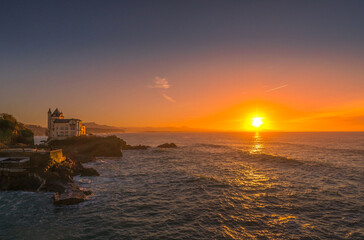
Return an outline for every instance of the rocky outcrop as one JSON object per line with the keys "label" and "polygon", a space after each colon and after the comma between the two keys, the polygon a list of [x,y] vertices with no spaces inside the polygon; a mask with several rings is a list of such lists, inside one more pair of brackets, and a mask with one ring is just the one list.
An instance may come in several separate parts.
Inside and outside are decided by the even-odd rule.
{"label": "rocky outcrop", "polygon": [[122,147],[126,145],[126,142],[121,139],[114,136],[100,137],[102,136],[81,136],[79,137],[73,137],[62,140],[53,140],[49,142],[49,146],[53,148],[58,148],[62,149],[65,155],[79,162],[87,162],[94,161],[96,157],[122,157]]}
{"label": "rocky outcrop", "polygon": [[91,168],[86,168],[84,166],[80,173],[81,176],[100,176],[100,175],[95,169]]}
{"label": "rocky outcrop", "polygon": [[159,148],[177,148],[177,145],[174,143],[164,143],[166,144],[162,144],[157,147]]}
{"label": "rocky outcrop", "polygon": [[23,173],[11,173],[5,174],[4,172],[0,174],[0,182],[1,190],[15,190],[41,192],[55,192],[53,197],[55,205],[67,205],[76,204],[82,202],[86,199],[86,195],[92,194],[91,191],[84,190],[86,191],[81,190],[71,177],[61,173],[51,171],[46,174],[42,177],[34,173],[25,172]]}
{"label": "rocky outcrop", "polygon": [[126,144],[127,145],[123,146],[123,150],[145,150],[149,148],[150,148],[150,146],[142,145],[136,145],[134,146]]}
{"label": "rocky outcrop", "polygon": [[[92,161],[97,157],[101,156],[108,157],[122,157],[122,148],[146,149],[148,146],[131,146],[121,139],[114,136],[105,137],[91,136],[83,136],[81,137],[74,137],[63,140],[59,140],[51,141],[49,145],[50,149],[57,149],[50,151],[48,155],[44,151],[33,153],[21,152],[22,156],[31,158],[28,166],[23,169],[16,169],[17,172],[2,171],[0,167],[0,190],[13,190],[55,192],[53,199],[55,204],[62,205],[76,204],[85,200],[87,195],[92,194],[91,191],[81,190],[73,180],[73,176],[79,175],[82,176],[100,176],[96,169],[83,167],[82,163]],[[0,152],[0,156],[9,157],[17,157],[19,152],[10,153]],[[62,152],[67,158],[62,155]]]}
{"label": "rocky outcrop", "polygon": [[[50,154],[34,153],[21,153],[31,158],[30,159],[30,163],[24,164],[19,168],[17,163],[14,167],[9,166],[8,168],[4,166],[0,167],[0,190],[15,190],[41,192],[55,192],[54,199],[54,204],[75,204],[85,200],[87,195],[92,193],[89,191],[82,191],[73,180],[73,176],[77,175],[86,176],[98,176],[99,174],[95,169],[83,167],[81,163],[68,158],[64,158],[61,153],[58,158],[51,152]],[[1,153],[0,156],[6,156],[18,153]]]}
{"label": "rocky outcrop", "polygon": [[64,191],[60,192],[56,192],[53,197],[54,203],[56,205],[68,205],[77,204],[84,201],[86,198],[86,194],[74,183],[70,183],[66,185],[64,185]]}
{"label": "rocky outcrop", "polygon": [[37,175],[37,174],[26,172],[9,172],[4,171],[0,172],[0,190],[5,191],[11,190],[32,191],[36,191],[40,186],[44,180],[44,179]]}

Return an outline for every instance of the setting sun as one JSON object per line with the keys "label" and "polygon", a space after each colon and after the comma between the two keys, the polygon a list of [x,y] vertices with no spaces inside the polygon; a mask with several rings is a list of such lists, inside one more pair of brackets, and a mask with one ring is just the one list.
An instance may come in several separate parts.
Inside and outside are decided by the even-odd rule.
{"label": "setting sun", "polygon": [[253,126],[257,128],[258,128],[263,124],[262,117],[256,117],[252,119],[252,126]]}

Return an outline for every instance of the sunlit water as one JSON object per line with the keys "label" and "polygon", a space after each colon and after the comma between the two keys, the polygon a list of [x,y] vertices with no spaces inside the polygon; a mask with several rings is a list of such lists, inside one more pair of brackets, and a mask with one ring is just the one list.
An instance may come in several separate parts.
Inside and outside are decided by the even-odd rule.
{"label": "sunlit water", "polygon": [[[94,193],[87,201],[75,206],[57,207],[52,204],[51,193],[0,192],[0,239],[364,239],[364,133],[262,133],[258,134],[218,133],[144,133],[142,134],[121,134],[120,137],[132,144],[144,144],[153,146],[150,150],[125,151],[122,159],[101,159],[97,162],[89,164],[100,172],[100,177],[82,177],[76,178],[80,186],[91,189]],[[156,145],[173,141],[180,147],[176,149],[157,149]]]}

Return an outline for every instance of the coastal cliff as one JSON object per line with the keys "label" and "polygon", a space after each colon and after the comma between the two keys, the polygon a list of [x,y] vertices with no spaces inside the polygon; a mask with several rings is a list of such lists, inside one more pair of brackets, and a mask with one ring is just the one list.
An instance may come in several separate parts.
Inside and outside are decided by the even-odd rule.
{"label": "coastal cliff", "polygon": [[72,137],[62,140],[53,140],[48,143],[50,148],[58,149],[62,149],[65,155],[79,162],[83,163],[93,161],[97,157],[122,157],[122,149],[127,143],[121,139],[114,136],[101,137],[99,136],[80,136],[78,137]]}

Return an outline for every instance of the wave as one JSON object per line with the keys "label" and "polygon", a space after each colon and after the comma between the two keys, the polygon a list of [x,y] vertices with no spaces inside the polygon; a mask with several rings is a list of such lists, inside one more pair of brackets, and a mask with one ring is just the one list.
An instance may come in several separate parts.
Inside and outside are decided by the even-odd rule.
{"label": "wave", "polygon": [[345,176],[353,180],[362,181],[364,174],[364,168],[356,166],[351,166],[340,163],[316,161],[312,160],[302,160],[281,156],[271,154],[261,153],[256,153],[252,154],[246,151],[242,151],[242,159],[251,163],[257,162],[260,163],[266,163],[275,166],[293,168],[302,170],[307,171],[325,172],[331,175],[341,176]]}
{"label": "wave", "polygon": [[199,143],[192,146],[199,147],[204,147],[219,148],[226,148],[230,147],[228,145],[216,144],[211,144]]}
{"label": "wave", "polygon": [[308,163],[308,162],[301,160],[296,159],[282,156],[270,154],[262,153],[255,153],[253,154],[247,151],[243,151],[244,157],[249,157],[249,159],[261,161],[272,162],[276,163],[280,163],[290,165],[295,165],[295,166],[299,165],[303,165]]}
{"label": "wave", "polygon": [[210,186],[214,187],[218,187],[225,188],[230,187],[230,184],[229,184],[223,180],[221,180],[215,177],[206,175],[198,174],[196,174],[192,176],[193,177],[188,179],[185,181],[189,183],[196,182],[200,182],[208,184]]}
{"label": "wave", "polygon": [[343,148],[327,147],[310,145],[310,144],[291,143],[283,142],[270,142],[270,144],[279,145],[297,146],[300,147],[309,148],[313,150],[317,150],[321,151],[323,150],[335,152],[346,153],[353,153],[359,155],[364,155],[364,149],[357,149]]}

